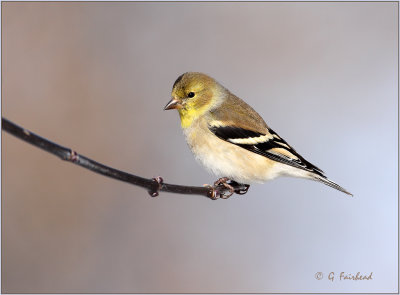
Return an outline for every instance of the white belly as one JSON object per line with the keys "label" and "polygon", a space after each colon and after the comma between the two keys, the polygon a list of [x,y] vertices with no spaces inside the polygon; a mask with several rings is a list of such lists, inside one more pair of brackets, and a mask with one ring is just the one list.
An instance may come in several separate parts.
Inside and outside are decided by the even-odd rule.
{"label": "white belly", "polygon": [[204,122],[194,122],[191,127],[184,129],[184,133],[189,146],[197,160],[218,177],[227,177],[240,183],[248,184],[255,183],[261,183],[274,178],[280,175],[287,174],[292,167],[278,163],[267,158],[220,139],[209,130]]}

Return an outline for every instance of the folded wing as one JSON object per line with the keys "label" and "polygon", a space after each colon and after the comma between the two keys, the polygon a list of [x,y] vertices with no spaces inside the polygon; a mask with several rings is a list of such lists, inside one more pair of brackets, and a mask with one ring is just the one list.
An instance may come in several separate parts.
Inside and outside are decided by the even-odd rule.
{"label": "folded wing", "polygon": [[215,125],[209,126],[209,130],[221,139],[255,153],[266,157],[272,160],[314,173],[325,178],[324,172],[306,160],[300,155],[284,140],[276,133],[272,129],[268,128],[268,132],[265,134],[238,127]]}

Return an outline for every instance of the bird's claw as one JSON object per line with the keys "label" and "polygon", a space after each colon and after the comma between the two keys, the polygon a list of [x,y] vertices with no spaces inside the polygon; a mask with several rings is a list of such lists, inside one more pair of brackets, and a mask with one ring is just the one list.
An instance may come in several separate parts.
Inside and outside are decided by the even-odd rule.
{"label": "bird's claw", "polygon": [[152,188],[148,191],[151,197],[157,197],[159,195],[159,191],[161,188],[163,184],[163,178],[159,176],[152,178],[154,184]]}
{"label": "bird's claw", "polygon": [[250,186],[251,185],[244,184],[240,184],[244,187],[240,187],[236,189],[235,188],[235,193],[240,194],[238,195],[243,195],[247,193]]}
{"label": "bird's claw", "polygon": [[208,195],[211,199],[215,200],[219,198],[223,199],[227,199],[235,193],[242,195],[246,193],[247,193],[248,189],[249,189],[250,185],[244,184],[240,184],[234,181],[233,181],[226,177],[224,177],[219,179],[215,182],[213,186],[207,185],[210,189],[210,191]]}

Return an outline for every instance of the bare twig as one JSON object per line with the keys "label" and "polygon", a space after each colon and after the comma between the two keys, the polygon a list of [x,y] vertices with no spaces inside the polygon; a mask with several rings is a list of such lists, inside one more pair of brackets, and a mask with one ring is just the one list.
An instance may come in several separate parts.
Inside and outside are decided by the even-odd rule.
{"label": "bare twig", "polygon": [[[149,179],[134,175],[109,167],[90,159],[70,149],[54,143],[23,128],[4,118],[2,118],[2,129],[18,138],[57,156],[63,160],[68,161],[100,174],[145,188],[152,197],[158,196],[159,191],[182,194],[188,194],[201,195],[213,199],[223,198],[225,196],[229,193],[229,189],[223,185],[198,187],[179,185],[164,183],[162,178],[160,177]],[[241,194],[247,192],[248,186],[234,182],[230,184],[233,187],[236,193]]]}

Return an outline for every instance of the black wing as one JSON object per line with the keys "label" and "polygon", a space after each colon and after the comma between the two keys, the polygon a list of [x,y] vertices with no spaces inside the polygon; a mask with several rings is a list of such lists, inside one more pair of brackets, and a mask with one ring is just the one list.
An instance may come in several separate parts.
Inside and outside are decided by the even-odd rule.
{"label": "black wing", "polygon": [[271,129],[268,129],[269,134],[264,134],[238,127],[226,126],[209,126],[209,130],[221,139],[241,147],[245,149],[268,158],[275,161],[292,166],[297,168],[315,173],[325,178],[325,176],[323,171],[306,160],[293,149],[290,145]]}

